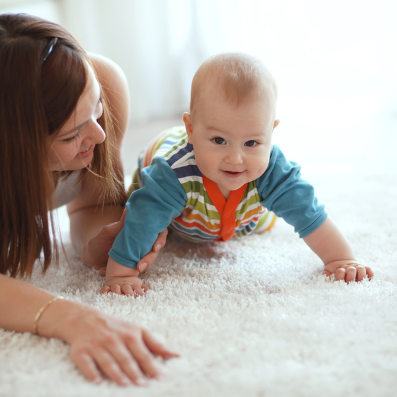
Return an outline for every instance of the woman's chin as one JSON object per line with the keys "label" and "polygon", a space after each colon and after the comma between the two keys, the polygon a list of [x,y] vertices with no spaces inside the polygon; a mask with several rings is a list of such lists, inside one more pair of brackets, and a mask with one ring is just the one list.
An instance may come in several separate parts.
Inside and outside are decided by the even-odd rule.
{"label": "woman's chin", "polygon": [[91,162],[93,159],[93,154],[90,155],[90,156],[83,159],[77,159],[75,158],[71,161],[67,163],[63,164],[57,164],[52,167],[51,166],[51,171],[65,172],[68,171],[77,171],[87,167]]}

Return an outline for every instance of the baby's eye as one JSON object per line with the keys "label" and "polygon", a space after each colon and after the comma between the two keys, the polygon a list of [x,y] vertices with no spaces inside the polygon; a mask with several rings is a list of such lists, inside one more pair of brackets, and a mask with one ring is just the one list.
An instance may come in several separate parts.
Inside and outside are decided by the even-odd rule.
{"label": "baby's eye", "polygon": [[227,142],[222,138],[220,137],[217,137],[212,139],[214,142],[215,143],[218,145],[223,145]]}
{"label": "baby's eye", "polygon": [[245,146],[252,147],[256,146],[258,143],[257,141],[251,140],[246,142],[245,141]]}

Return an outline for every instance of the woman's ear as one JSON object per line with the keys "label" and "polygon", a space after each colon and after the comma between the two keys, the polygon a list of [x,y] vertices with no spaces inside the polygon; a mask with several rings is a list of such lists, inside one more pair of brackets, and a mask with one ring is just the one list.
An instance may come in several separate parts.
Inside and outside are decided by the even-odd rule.
{"label": "woman's ear", "polygon": [[192,143],[193,125],[192,126],[191,116],[189,113],[185,112],[184,114],[183,112],[183,120],[185,124],[186,131],[188,135],[188,141],[191,145]]}
{"label": "woman's ear", "polygon": [[273,130],[279,125],[280,121],[280,120],[277,119],[274,121]]}

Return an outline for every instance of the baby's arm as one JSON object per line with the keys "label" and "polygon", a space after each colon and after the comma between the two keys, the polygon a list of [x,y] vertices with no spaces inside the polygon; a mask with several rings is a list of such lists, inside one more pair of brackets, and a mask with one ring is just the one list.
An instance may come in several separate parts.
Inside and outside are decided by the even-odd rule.
{"label": "baby's arm", "polygon": [[105,293],[111,291],[118,294],[132,295],[137,294],[142,295],[147,288],[138,277],[139,272],[136,268],[140,260],[149,252],[160,231],[166,229],[173,219],[182,213],[187,199],[186,192],[170,167],[163,158],[156,158],[150,166],[142,169],[142,187],[138,190],[133,192],[126,204],[127,210],[124,226],[116,238],[110,251],[106,274],[106,284],[101,292]]}
{"label": "baby's arm", "polygon": [[105,286],[101,289],[101,294],[111,292],[118,294],[122,294],[132,296],[136,295],[135,294],[143,296],[145,291],[149,288],[143,284],[142,280],[138,277],[139,273],[137,269],[124,266],[118,263],[113,259],[109,256],[106,273],[106,281]]}
{"label": "baby's arm", "polygon": [[336,280],[344,280],[348,283],[352,281],[361,281],[367,276],[372,279],[374,272],[368,267],[364,267],[356,261],[353,251],[348,242],[337,227],[329,217],[314,231],[305,237],[303,239],[308,246],[318,255],[325,265],[324,273],[329,277],[334,272]]}

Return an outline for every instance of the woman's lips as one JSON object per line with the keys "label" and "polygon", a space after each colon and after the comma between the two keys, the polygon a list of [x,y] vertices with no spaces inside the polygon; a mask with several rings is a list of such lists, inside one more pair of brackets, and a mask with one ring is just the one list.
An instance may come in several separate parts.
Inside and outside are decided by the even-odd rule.
{"label": "woman's lips", "polygon": [[93,151],[95,147],[95,144],[90,145],[85,151],[79,153],[74,157],[80,159],[88,157]]}
{"label": "woman's lips", "polygon": [[226,171],[222,170],[223,174],[230,178],[237,178],[244,173],[242,172],[238,172]]}

